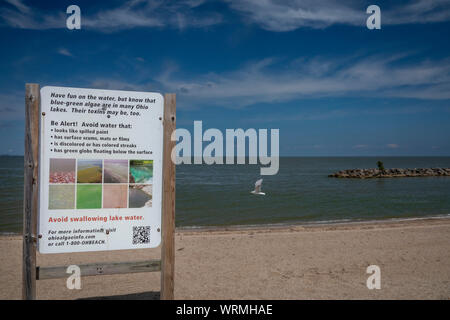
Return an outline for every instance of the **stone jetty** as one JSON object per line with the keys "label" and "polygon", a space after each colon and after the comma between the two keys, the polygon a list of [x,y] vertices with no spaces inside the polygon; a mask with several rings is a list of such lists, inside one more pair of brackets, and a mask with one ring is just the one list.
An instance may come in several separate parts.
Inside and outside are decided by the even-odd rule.
{"label": "stone jetty", "polygon": [[343,178],[354,178],[358,179],[377,178],[406,177],[413,177],[450,176],[450,168],[418,168],[410,169],[394,168],[382,170],[374,168],[368,169],[353,169],[343,170],[329,175],[328,177]]}

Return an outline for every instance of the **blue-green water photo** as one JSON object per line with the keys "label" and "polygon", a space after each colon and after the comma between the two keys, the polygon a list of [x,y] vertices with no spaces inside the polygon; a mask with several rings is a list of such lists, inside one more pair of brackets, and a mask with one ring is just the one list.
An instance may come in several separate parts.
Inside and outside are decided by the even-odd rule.
{"label": "blue-green water photo", "polygon": [[130,160],[130,166],[129,183],[133,183],[152,184],[153,180],[153,160]]}

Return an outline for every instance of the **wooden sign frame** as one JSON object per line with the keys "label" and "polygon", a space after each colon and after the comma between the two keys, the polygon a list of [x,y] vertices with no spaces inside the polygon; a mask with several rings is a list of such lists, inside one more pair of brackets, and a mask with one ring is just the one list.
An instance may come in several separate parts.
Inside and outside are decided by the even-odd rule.
{"label": "wooden sign frame", "polygon": [[[63,278],[67,277],[67,266],[40,267],[36,265],[38,203],[39,195],[39,188],[40,112],[40,84],[25,84],[25,132],[24,177],[23,228],[23,253],[22,276],[22,298],[26,300],[36,300],[36,280]],[[161,234],[161,260],[132,261],[109,263],[99,263],[79,265],[81,272],[81,276],[89,276],[161,271],[161,285],[160,300],[174,300],[175,243],[175,165],[171,159],[171,152],[176,142],[171,140],[172,133],[176,128],[176,94],[164,94],[163,136],[163,181]]]}

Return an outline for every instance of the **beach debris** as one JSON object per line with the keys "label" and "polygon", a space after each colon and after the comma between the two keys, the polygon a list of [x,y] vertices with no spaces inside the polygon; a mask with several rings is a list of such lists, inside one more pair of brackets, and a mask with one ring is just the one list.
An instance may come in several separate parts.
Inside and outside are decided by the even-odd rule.
{"label": "beach debris", "polygon": [[260,179],[256,181],[255,185],[255,189],[250,193],[260,195],[265,195],[265,193],[261,192],[261,187],[263,180],[264,179]]}

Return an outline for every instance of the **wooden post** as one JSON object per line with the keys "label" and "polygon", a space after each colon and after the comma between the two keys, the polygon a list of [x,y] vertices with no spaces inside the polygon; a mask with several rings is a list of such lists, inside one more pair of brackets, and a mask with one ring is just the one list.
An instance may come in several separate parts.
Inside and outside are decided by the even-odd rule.
{"label": "wooden post", "polygon": [[164,117],[163,121],[164,126],[163,143],[163,187],[162,210],[162,224],[161,228],[162,234],[161,259],[161,289],[160,298],[163,300],[174,300],[174,275],[175,253],[175,164],[171,159],[171,154],[172,150],[175,146],[176,142],[171,140],[172,133],[176,128],[176,94],[165,94],[164,105]]}
{"label": "wooden post", "polygon": [[23,258],[22,275],[23,279],[22,288],[22,298],[28,300],[36,299],[36,259],[37,227],[38,201],[38,191],[39,185],[38,181],[39,167],[39,143],[40,103],[40,86],[37,84],[26,84],[25,103],[25,142],[24,165],[24,187],[23,218]]}

